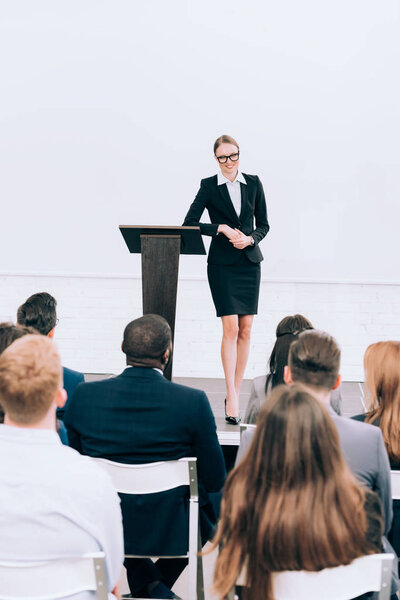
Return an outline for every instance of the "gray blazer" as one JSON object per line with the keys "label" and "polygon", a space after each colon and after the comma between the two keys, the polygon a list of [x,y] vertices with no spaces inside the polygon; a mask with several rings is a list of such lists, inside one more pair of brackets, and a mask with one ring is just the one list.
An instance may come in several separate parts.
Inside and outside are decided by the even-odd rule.
{"label": "gray blazer", "polygon": [[[262,376],[259,376],[253,379],[252,386],[243,422],[246,423],[255,424],[261,407],[265,401],[265,393],[266,375]],[[331,398],[330,402],[333,409],[338,415],[342,415],[342,400],[340,387],[336,390],[333,390],[331,394]]]}
{"label": "gray blazer", "polygon": [[[337,428],[342,452],[348,465],[359,481],[377,493],[382,501],[385,517],[385,535],[390,531],[392,520],[392,505],[390,471],[390,466],[381,431],[378,427],[337,415],[331,408],[330,412]],[[255,429],[248,429],[243,432],[235,464],[239,463],[247,452],[253,437]]]}

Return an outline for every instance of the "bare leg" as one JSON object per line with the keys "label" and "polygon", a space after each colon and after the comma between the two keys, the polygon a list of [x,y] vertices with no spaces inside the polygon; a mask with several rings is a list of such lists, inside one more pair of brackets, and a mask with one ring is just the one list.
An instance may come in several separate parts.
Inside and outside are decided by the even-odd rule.
{"label": "bare leg", "polygon": [[226,397],[227,401],[226,410],[227,414],[231,416],[239,416],[239,403],[235,385],[235,377],[237,358],[237,349],[239,329],[239,320],[237,315],[228,315],[221,317],[223,332],[221,347],[221,357],[225,376],[226,386]]}
{"label": "bare leg", "polygon": [[234,380],[235,389],[238,400],[239,398],[240,389],[248,359],[250,347],[250,339],[251,331],[254,315],[239,315],[239,329],[237,341],[237,350],[236,367]]}

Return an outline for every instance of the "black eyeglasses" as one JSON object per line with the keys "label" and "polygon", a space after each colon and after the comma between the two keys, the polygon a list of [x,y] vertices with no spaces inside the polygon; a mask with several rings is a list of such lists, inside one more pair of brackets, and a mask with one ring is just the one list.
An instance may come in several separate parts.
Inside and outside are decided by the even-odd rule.
{"label": "black eyeglasses", "polygon": [[223,156],[225,155],[219,156],[215,155],[217,159],[220,164],[225,164],[229,158],[232,162],[237,162],[239,158],[239,152],[235,153],[234,153],[228,156]]}

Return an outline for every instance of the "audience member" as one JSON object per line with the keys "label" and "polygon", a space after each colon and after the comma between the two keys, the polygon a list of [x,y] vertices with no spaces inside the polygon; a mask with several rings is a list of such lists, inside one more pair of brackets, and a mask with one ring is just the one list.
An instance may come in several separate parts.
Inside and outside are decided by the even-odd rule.
{"label": "audience member", "polygon": [[214,586],[219,598],[225,598],[241,572],[245,569],[245,585],[242,598],[254,600],[273,600],[271,573],[289,570],[302,570],[315,571],[348,563],[357,557],[381,551],[381,540],[383,527],[381,502],[375,493],[359,485],[346,465],[341,453],[337,431],[325,407],[301,385],[276,387],[262,409],[250,448],[245,458],[230,474],[225,485],[221,508],[221,517],[214,547],[221,544],[214,577]]}
{"label": "audience member", "polygon": [[[0,323],[0,354],[14,341],[27,334],[39,334],[33,327],[21,325],[15,325],[10,322]],[[63,444],[68,446],[68,437],[66,429],[62,421],[56,418],[56,430]],[[4,419],[4,412],[0,404],[0,423],[3,423]]]}
{"label": "audience member", "polygon": [[[0,324],[0,354],[16,339],[23,336],[24,334],[22,327],[15,326],[12,322],[4,322]],[[2,407],[0,404],[0,423],[4,423],[4,412]],[[30,332],[33,333],[34,329]]]}
{"label": "audience member", "polygon": [[[65,412],[65,421],[69,434],[71,446],[87,455],[101,457],[124,463],[143,463],[177,459],[190,456],[196,457],[200,491],[200,515],[203,544],[212,535],[217,516],[217,510],[209,494],[219,492],[224,483],[225,469],[222,452],[218,442],[214,417],[205,392],[170,382],[162,374],[172,354],[171,330],[165,319],[157,315],[146,315],[131,322],[125,327],[122,349],[126,356],[127,368],[117,377],[79,385]],[[186,528],[181,525],[186,522],[185,503],[181,499],[186,490],[180,490],[177,497],[176,491],[163,493],[163,497],[147,498],[149,505],[149,520],[134,521],[135,508],[143,503],[143,498],[121,497],[124,520],[125,548],[127,553],[135,553],[130,548],[147,548],[149,555],[158,555],[149,551],[153,547],[160,548],[160,542],[167,553],[173,550],[172,544],[184,545]],[[126,559],[129,586],[133,597],[174,598],[171,588],[186,564],[184,559],[159,559],[156,564],[147,559]],[[163,539],[162,531],[170,531],[171,524],[176,524],[176,533]]]}
{"label": "audience member", "polygon": [[[368,413],[354,416],[354,419],[377,426],[381,429],[385,446],[388,453],[391,468],[395,470],[400,469],[400,341],[383,341],[370,345],[367,349],[364,356],[365,384],[366,392],[369,400]],[[388,535],[389,540],[399,555],[400,550],[400,500],[393,500],[393,521],[391,530]]]}
{"label": "audience member", "polygon": [[[105,551],[109,590],[115,592],[123,561],[123,541],[120,502],[107,475],[97,466],[62,444],[55,432],[56,407],[64,404],[67,396],[61,382],[61,362],[54,343],[49,339],[40,335],[28,335],[13,342],[0,356],[0,401],[5,410],[5,423],[0,426],[0,457],[2,468],[0,483],[0,560],[25,561],[71,556],[79,556],[88,552]],[[88,600],[93,597],[91,593],[80,593],[68,598],[76,600]]]}
{"label": "audience member", "polygon": [[[339,387],[341,379],[339,374],[340,360],[340,350],[334,338],[327,334],[316,330],[310,330],[301,333],[290,347],[288,361],[284,377],[287,384],[298,383],[303,385],[324,404],[328,407],[339,434],[340,445],[346,461],[356,477],[369,488],[378,493],[383,505],[385,517],[385,534],[390,530],[392,519],[392,509],[390,475],[390,467],[381,432],[377,427],[362,424],[350,419],[337,415],[329,405],[331,390]],[[248,430],[244,431],[238,453],[237,462],[241,460],[250,444],[254,430]]]}
{"label": "audience member", "polygon": [[[287,364],[290,345],[298,336],[303,331],[314,328],[307,318],[300,314],[295,315],[285,317],[278,323],[276,331],[276,340],[272,352],[268,361],[268,374],[265,376],[259,376],[253,379],[251,391],[244,418],[244,423],[255,424],[261,407],[264,403],[267,396],[273,388],[284,383],[284,368]],[[332,391],[330,402],[332,407],[339,416],[342,411],[342,402],[340,388]]]}
{"label": "audience member", "polygon": [[27,334],[35,334],[38,332],[33,328],[31,327],[15,325],[11,322],[2,322],[0,325],[0,354],[14,341]]}
{"label": "audience member", "polygon": [[[56,311],[57,302],[55,298],[46,292],[32,294],[18,309],[17,314],[17,320],[18,324],[30,326],[34,327],[37,331],[43,335],[53,338],[55,333],[55,328],[58,322]],[[65,406],[57,410],[57,417],[62,420],[68,402],[79,383],[84,382],[84,377],[82,373],[63,366],[63,386],[67,393],[67,402]]]}

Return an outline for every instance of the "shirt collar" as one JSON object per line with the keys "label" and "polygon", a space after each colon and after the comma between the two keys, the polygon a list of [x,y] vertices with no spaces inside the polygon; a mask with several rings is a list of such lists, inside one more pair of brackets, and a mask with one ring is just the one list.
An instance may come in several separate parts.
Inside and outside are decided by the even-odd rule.
{"label": "shirt collar", "polygon": [[132,365],[127,365],[127,368],[126,366],[125,371],[129,369],[136,369],[138,368],[151,369],[155,371],[160,373],[163,377],[164,375],[163,371],[159,368],[153,367],[136,367]]}
{"label": "shirt collar", "polygon": [[2,424],[0,424],[0,437],[12,441],[24,443],[51,444],[61,444],[60,438],[54,430],[46,429],[23,428]]}
{"label": "shirt collar", "polygon": [[247,183],[242,173],[238,171],[237,175],[234,181],[232,182],[228,179],[220,172],[217,173],[217,185],[222,185],[227,183],[232,184],[236,182],[241,182],[239,183],[247,184]]}

